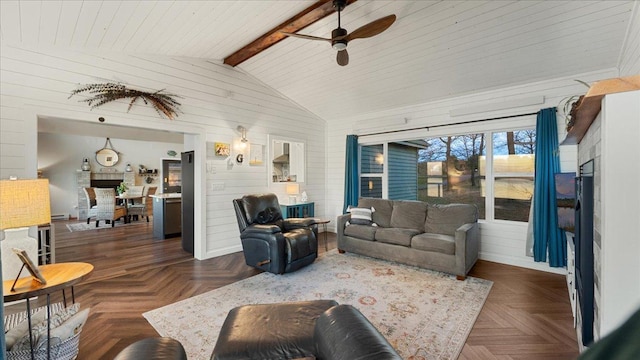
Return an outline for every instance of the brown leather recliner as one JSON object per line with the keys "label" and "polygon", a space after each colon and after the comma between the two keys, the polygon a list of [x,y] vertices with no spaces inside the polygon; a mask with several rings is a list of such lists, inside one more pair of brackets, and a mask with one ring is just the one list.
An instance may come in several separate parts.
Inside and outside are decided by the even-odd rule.
{"label": "brown leather recliner", "polygon": [[234,199],[233,203],[237,218],[246,264],[271,273],[281,274],[295,271],[314,262],[317,257],[318,250],[317,237],[317,226],[313,218],[293,218],[283,219],[278,200],[275,194],[258,194],[254,195],[246,195],[239,199]]}

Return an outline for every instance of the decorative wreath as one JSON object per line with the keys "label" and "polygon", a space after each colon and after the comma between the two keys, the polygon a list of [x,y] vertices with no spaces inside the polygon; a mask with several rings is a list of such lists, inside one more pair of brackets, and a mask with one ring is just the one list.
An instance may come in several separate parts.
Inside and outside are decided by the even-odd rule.
{"label": "decorative wreath", "polygon": [[176,117],[179,110],[180,103],[173,98],[180,97],[174,94],[164,93],[164,89],[153,92],[147,92],[128,88],[121,84],[113,83],[106,83],[102,84],[87,84],[71,92],[70,98],[74,95],[84,92],[87,92],[93,96],[79,101],[86,102],[90,105],[92,109],[113,101],[126,98],[131,98],[127,111],[128,112],[139,98],[142,98],[145,104],[151,104],[160,116],[164,115],[172,120]]}

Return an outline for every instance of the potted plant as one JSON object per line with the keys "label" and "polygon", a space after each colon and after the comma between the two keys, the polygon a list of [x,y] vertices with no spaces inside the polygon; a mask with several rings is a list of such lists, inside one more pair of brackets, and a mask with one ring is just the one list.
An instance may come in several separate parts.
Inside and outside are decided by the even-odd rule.
{"label": "potted plant", "polygon": [[128,189],[128,188],[124,182],[122,182],[117,186],[116,190],[119,195],[121,195],[127,191]]}

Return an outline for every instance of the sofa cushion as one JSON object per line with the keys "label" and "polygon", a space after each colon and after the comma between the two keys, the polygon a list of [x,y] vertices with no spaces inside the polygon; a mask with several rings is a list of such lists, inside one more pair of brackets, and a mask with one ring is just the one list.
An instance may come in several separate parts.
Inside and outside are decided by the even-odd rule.
{"label": "sofa cushion", "polygon": [[435,205],[429,204],[428,207],[425,225],[425,233],[432,233],[454,236],[457,228],[464,224],[477,222],[478,216],[476,205],[464,204]]}
{"label": "sofa cushion", "polygon": [[411,240],[411,247],[414,249],[426,251],[436,252],[445,254],[454,255],[455,253],[455,240],[453,236],[440,234],[428,233],[423,233],[413,237]]}
{"label": "sofa cushion", "polygon": [[417,229],[420,233],[424,231],[424,226],[427,210],[427,205],[425,202],[413,201],[393,201],[393,208],[390,225],[393,228]]}
{"label": "sofa cushion", "polygon": [[375,239],[375,235],[376,231],[380,229],[380,228],[372,226],[351,224],[346,226],[344,232],[345,235],[354,237],[360,239],[374,241]]}
{"label": "sofa cushion", "polygon": [[381,228],[376,231],[375,236],[375,240],[381,242],[399,245],[406,246],[410,246],[411,242],[411,238],[415,235],[421,232],[415,229],[391,228]]}
{"label": "sofa cushion", "polygon": [[358,207],[372,207],[377,210],[372,214],[372,219],[378,226],[385,227],[390,227],[392,210],[393,210],[393,201],[384,199],[370,198],[360,198],[359,200]]}
{"label": "sofa cushion", "polygon": [[375,223],[372,220],[372,215],[375,211],[375,208],[369,207],[353,207],[349,206],[347,210],[351,215],[349,222],[350,224],[363,225],[371,225]]}

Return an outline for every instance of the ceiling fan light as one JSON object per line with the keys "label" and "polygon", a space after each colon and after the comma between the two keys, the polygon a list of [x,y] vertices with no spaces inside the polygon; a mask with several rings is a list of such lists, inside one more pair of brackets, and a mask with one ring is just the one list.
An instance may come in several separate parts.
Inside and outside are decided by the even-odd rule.
{"label": "ceiling fan light", "polygon": [[334,50],[341,51],[346,49],[347,45],[345,42],[334,42],[332,46]]}

